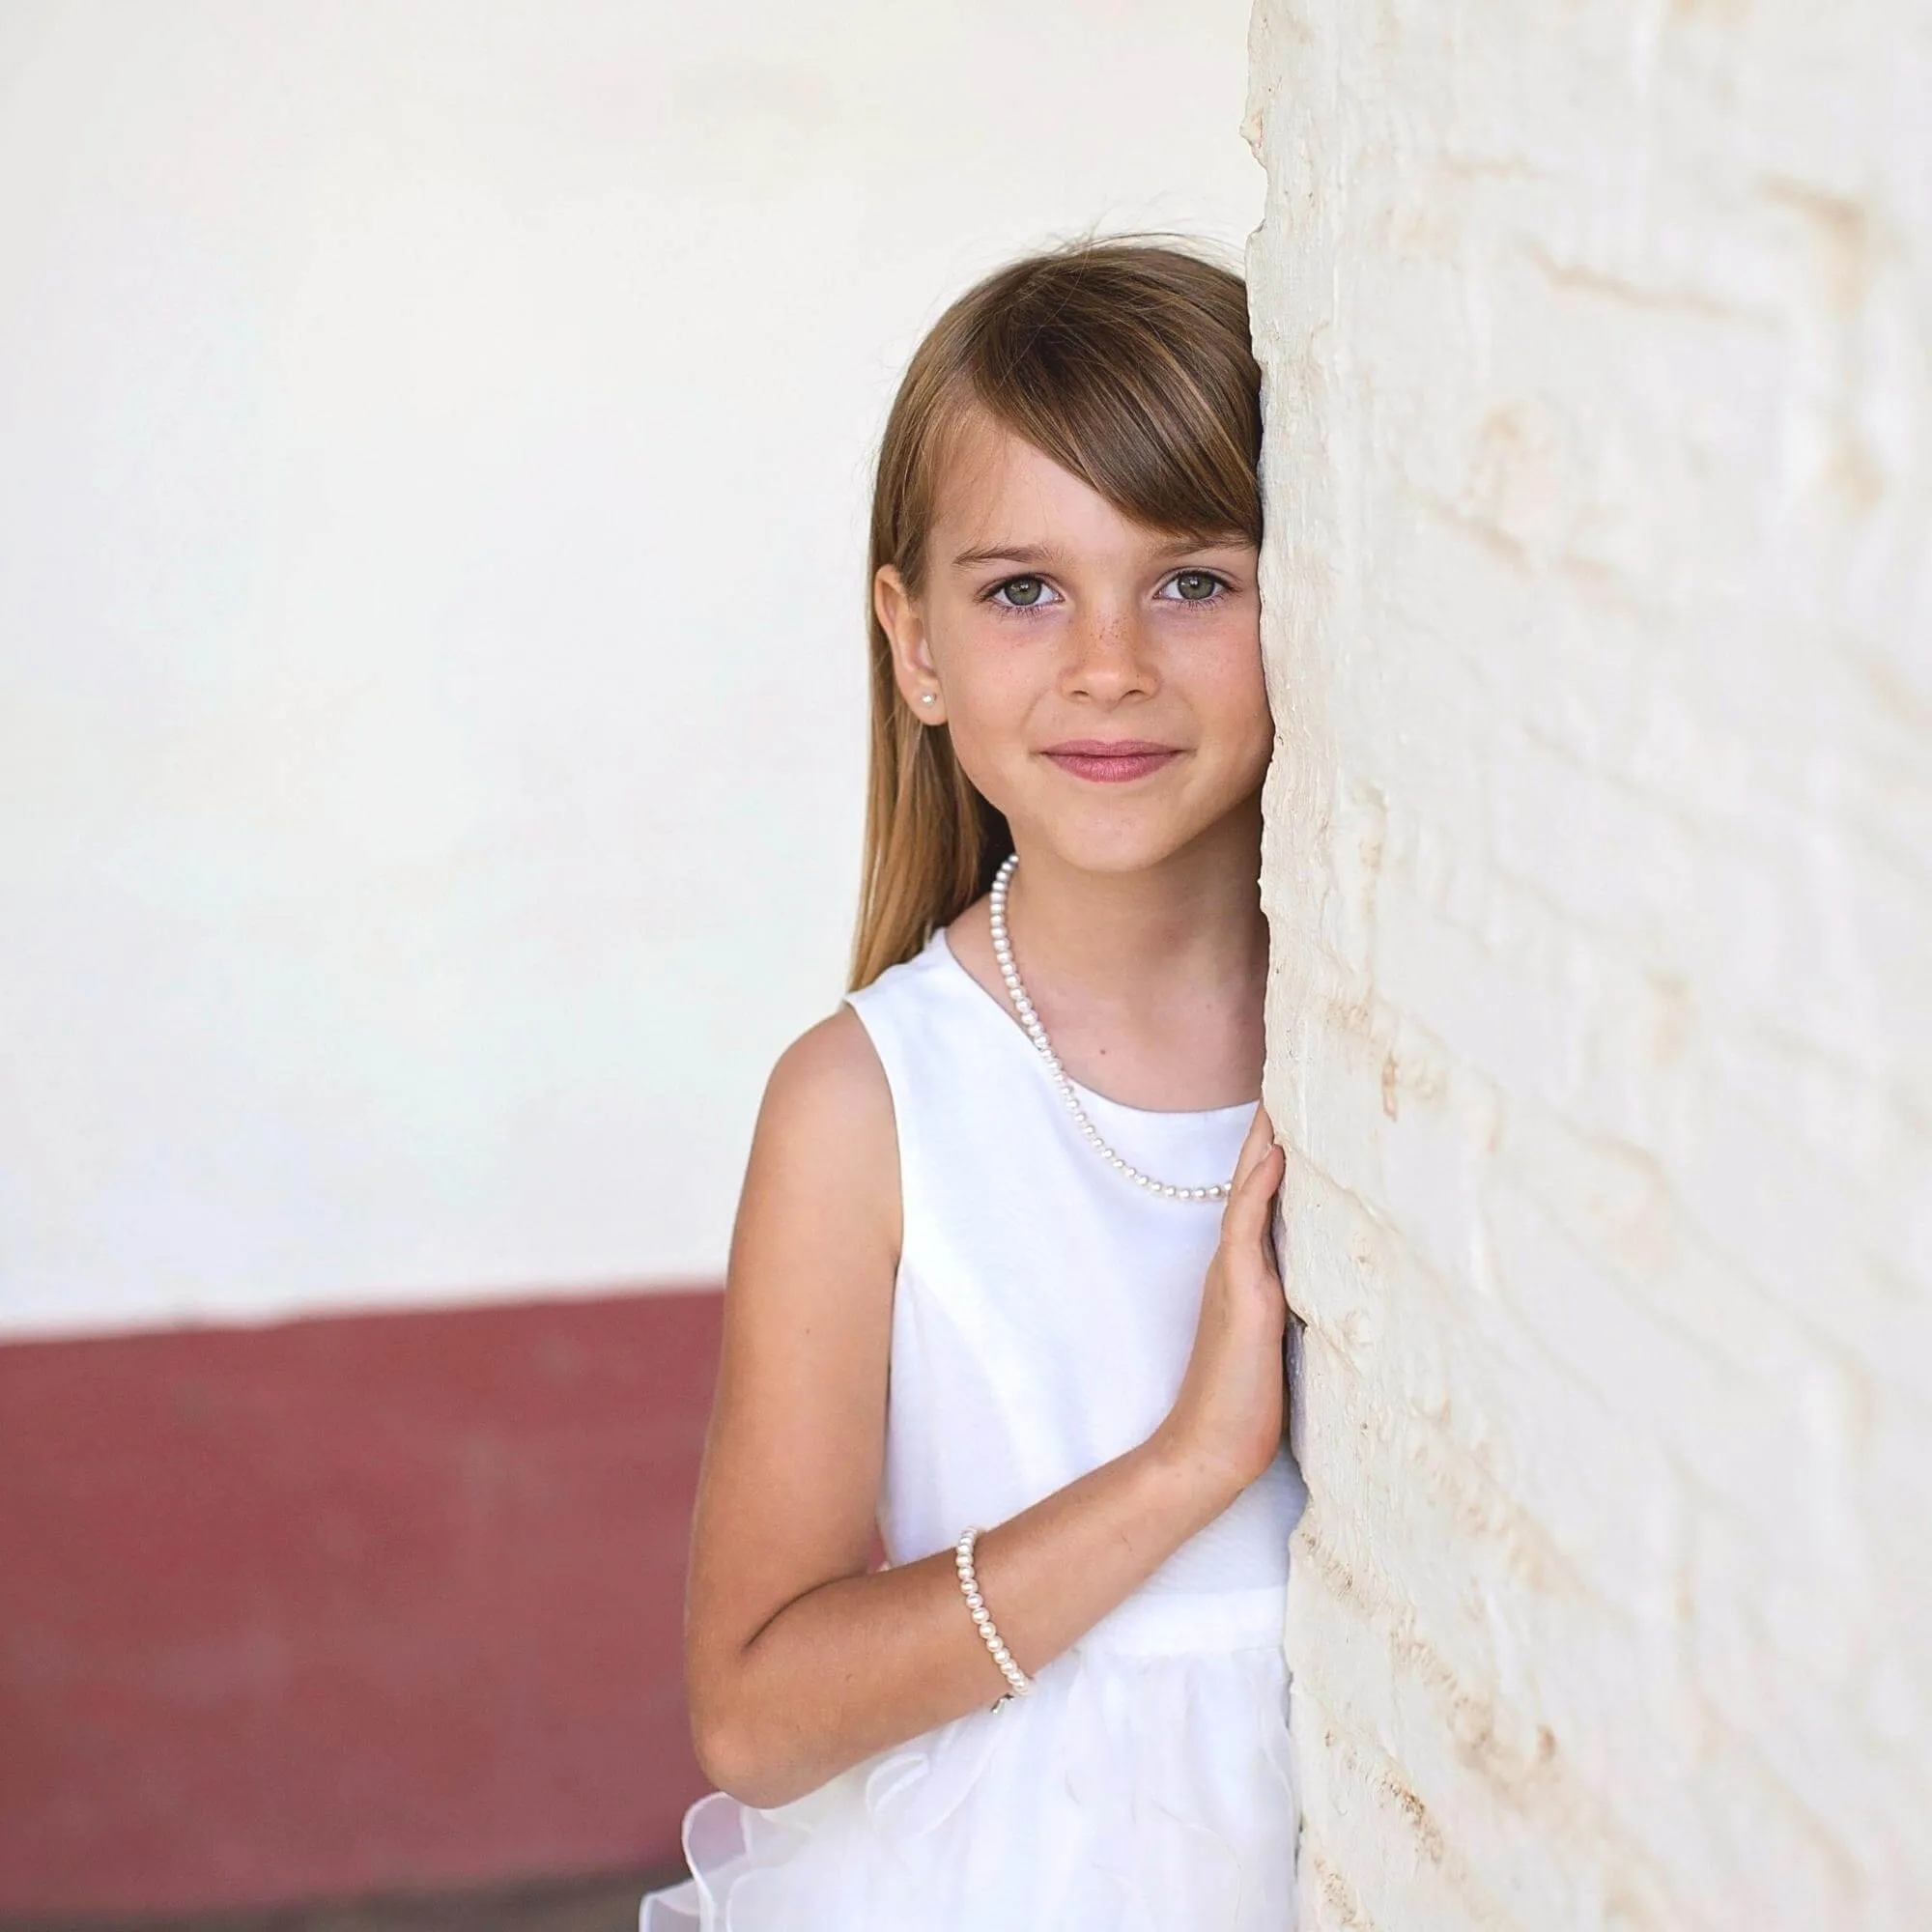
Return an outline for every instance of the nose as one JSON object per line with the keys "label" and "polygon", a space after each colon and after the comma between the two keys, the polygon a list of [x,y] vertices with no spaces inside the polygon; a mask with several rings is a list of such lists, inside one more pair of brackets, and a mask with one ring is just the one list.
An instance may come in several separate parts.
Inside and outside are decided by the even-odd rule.
{"label": "nose", "polygon": [[1066,656],[1062,674],[1062,693],[1111,706],[1132,696],[1151,695],[1158,687],[1159,677],[1147,636],[1132,611],[1097,611],[1067,627]]}

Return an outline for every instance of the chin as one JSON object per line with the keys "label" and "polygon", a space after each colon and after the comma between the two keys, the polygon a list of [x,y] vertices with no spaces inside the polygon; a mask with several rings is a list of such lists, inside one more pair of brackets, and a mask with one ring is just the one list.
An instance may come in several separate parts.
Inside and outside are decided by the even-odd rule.
{"label": "chin", "polygon": [[1062,782],[981,789],[1017,829],[1022,841],[1049,851],[1064,865],[1096,874],[1121,876],[1151,870],[1204,840],[1252,841],[1259,868],[1261,773],[1233,770],[1191,772],[1183,783],[1158,779],[1150,786],[1083,788],[1076,792]]}
{"label": "chin", "polygon": [[1153,869],[1197,840],[1211,825],[1149,821],[1113,814],[1105,819],[1052,822],[1036,820],[1027,828],[1033,838],[1044,843],[1062,863],[1084,871],[1105,875],[1126,875]]}

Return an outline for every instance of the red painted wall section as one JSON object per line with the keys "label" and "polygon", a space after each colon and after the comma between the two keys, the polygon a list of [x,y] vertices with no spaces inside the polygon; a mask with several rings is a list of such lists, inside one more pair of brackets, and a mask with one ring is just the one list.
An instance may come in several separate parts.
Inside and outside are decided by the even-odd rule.
{"label": "red painted wall section", "polygon": [[720,1296],[707,1291],[313,1321],[264,1329],[190,1331],[0,1347],[0,1916],[179,1911],[584,1872],[674,1859],[681,1809],[703,1788],[686,1738],[678,1646],[688,1525],[718,1347]]}

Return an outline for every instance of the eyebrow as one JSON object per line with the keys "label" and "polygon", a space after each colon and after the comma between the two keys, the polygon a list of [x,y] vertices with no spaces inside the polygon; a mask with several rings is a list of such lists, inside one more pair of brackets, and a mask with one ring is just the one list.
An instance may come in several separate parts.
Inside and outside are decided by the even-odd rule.
{"label": "eyebrow", "polygon": [[1036,546],[996,544],[991,546],[969,549],[958,553],[952,558],[953,567],[968,567],[993,562],[1009,562],[1024,565],[1050,564],[1057,554],[1048,548]]}
{"label": "eyebrow", "polygon": [[1248,549],[1256,547],[1245,533],[1231,530],[1215,532],[1183,532],[1159,548],[1154,554],[1163,557],[1177,556],[1197,551],[1222,549]]}
{"label": "eyebrow", "polygon": [[[964,550],[952,555],[953,568],[973,567],[989,563],[1011,563],[1026,567],[1049,565],[1057,561],[1060,554],[1049,547],[1003,543]],[[1183,533],[1159,546],[1153,554],[1162,558],[1182,555],[1196,551],[1228,548],[1252,548],[1249,538],[1237,531],[1211,533]]]}

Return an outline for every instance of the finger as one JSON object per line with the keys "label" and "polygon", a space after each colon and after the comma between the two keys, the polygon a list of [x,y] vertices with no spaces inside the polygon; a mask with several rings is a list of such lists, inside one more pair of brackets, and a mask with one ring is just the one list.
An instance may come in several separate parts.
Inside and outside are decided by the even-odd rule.
{"label": "finger", "polygon": [[1237,1188],[1273,1144],[1273,1130],[1264,1103],[1258,1104],[1237,1155],[1232,1182]]}
{"label": "finger", "polygon": [[1285,1154],[1271,1142],[1236,1182],[1224,1211],[1222,1237],[1224,1245],[1261,1244],[1266,1236],[1271,1203],[1285,1171]]}
{"label": "finger", "polygon": [[1270,1143],[1249,1173],[1243,1183],[1244,1192],[1264,1211],[1278,1189],[1285,1174],[1286,1158],[1285,1151],[1276,1144]]}

